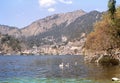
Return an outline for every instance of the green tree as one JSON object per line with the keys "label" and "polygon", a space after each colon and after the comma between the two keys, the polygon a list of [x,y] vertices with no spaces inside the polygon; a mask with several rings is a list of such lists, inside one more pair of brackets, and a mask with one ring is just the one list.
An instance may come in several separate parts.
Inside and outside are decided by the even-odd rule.
{"label": "green tree", "polygon": [[108,3],[108,7],[109,9],[108,10],[110,14],[111,19],[114,19],[114,15],[116,11],[116,6],[115,8],[116,2],[116,0],[109,0]]}
{"label": "green tree", "polygon": [[10,48],[14,51],[21,51],[21,44],[20,46],[21,42],[19,40],[13,37],[8,35],[8,34],[4,35],[3,36],[1,39],[1,42],[0,42],[3,46],[5,43],[8,47],[12,47]]}

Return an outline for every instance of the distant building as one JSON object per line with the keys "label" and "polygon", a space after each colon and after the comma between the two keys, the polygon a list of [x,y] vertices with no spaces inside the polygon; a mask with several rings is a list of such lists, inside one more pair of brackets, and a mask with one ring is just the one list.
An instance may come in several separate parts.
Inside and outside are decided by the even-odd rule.
{"label": "distant building", "polygon": [[67,42],[67,40],[68,40],[66,36],[62,36],[62,42]]}

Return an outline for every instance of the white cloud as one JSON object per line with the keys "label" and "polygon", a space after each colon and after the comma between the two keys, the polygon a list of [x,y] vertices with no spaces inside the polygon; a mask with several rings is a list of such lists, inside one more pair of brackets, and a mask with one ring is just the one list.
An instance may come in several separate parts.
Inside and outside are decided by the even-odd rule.
{"label": "white cloud", "polygon": [[72,0],[58,0],[61,2],[65,4],[72,4],[73,3]]}
{"label": "white cloud", "polygon": [[56,9],[52,7],[54,6],[55,8],[56,4],[62,3],[60,4],[72,4],[73,2],[73,0],[38,0],[39,2],[40,7],[45,8],[47,8],[48,12],[54,12],[55,10]]}
{"label": "white cloud", "polygon": [[50,12],[54,12],[55,10],[55,8],[48,8],[49,13]]}
{"label": "white cloud", "polygon": [[56,4],[56,3],[60,2],[64,4],[72,4],[74,2],[71,0],[39,0],[39,3],[41,7],[50,7]]}
{"label": "white cloud", "polygon": [[49,7],[55,4],[56,4],[56,0],[39,0],[39,3],[41,7]]}

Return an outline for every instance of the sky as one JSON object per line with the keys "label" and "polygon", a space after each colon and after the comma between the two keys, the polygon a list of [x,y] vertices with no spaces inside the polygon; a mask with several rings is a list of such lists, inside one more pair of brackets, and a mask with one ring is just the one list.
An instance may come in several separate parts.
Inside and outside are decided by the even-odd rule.
{"label": "sky", "polygon": [[[85,11],[85,12],[89,12],[95,10],[102,11],[100,12],[105,11],[107,10],[107,6],[108,0],[0,0],[0,24],[3,25],[15,26],[19,28],[23,28],[23,27],[27,26],[33,22],[39,19],[41,19],[47,16],[60,13],[71,12],[77,10],[81,10],[81,9]],[[120,0],[115,0],[117,1],[117,5],[119,5],[120,4]]]}

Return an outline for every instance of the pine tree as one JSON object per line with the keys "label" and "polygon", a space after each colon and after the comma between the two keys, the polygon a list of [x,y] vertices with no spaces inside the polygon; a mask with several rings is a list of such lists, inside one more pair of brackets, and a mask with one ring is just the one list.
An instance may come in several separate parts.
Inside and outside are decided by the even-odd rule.
{"label": "pine tree", "polygon": [[108,11],[110,14],[111,19],[114,19],[114,15],[116,11],[116,6],[115,8],[116,2],[116,0],[109,0],[108,3]]}

